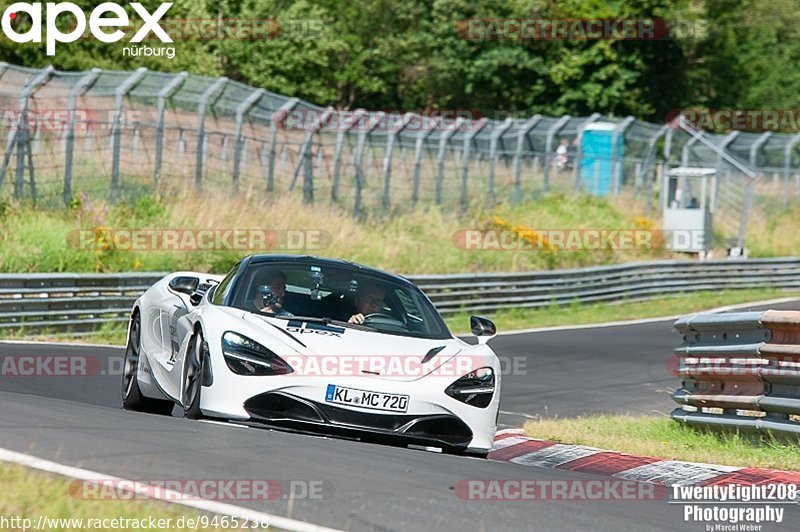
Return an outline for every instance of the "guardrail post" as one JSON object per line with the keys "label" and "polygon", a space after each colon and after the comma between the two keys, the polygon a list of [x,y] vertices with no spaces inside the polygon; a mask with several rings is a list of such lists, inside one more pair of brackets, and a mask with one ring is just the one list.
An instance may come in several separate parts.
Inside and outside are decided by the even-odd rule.
{"label": "guardrail post", "polygon": [[[513,202],[518,203],[522,200],[521,172],[522,168],[522,153],[528,133],[543,119],[541,115],[537,114],[527,120],[522,128],[518,133],[517,139],[517,143],[514,160],[515,188]],[[547,158],[545,155],[545,167],[547,164]]]}
{"label": "guardrail post", "polygon": [[218,93],[221,95],[223,86],[227,83],[228,78],[222,77],[218,79],[203,92],[198,102],[197,150],[196,155],[195,178],[195,186],[197,190],[201,190],[204,171],[205,151],[206,144],[205,129],[205,117],[209,100],[213,95]]}
{"label": "guardrail post", "polygon": [[241,159],[242,159],[244,115],[262,96],[266,91],[263,89],[257,89],[250,94],[236,109],[236,134],[234,146],[233,188],[233,192],[238,192],[239,186]]}
{"label": "guardrail post", "polygon": [[[440,135],[437,162],[436,193],[436,204],[441,205],[443,201],[443,188],[446,152],[447,144],[454,134],[460,129],[463,122],[463,117],[458,117],[454,123],[452,128],[448,130],[444,129]],[[444,121],[440,122],[444,125]]]}
{"label": "guardrail post", "polygon": [[582,139],[586,128],[592,123],[598,120],[602,115],[599,113],[592,113],[585,121],[581,123],[577,129],[576,138],[576,147],[575,158],[573,163],[574,167],[573,170],[574,186],[576,193],[580,188],[580,163],[582,159]]}
{"label": "guardrail post", "polygon": [[293,190],[302,167],[304,171],[303,192],[304,203],[313,203],[313,173],[311,161],[311,155],[313,139],[313,135],[320,129],[325,126],[334,113],[334,109],[330,106],[320,117],[318,123],[308,130],[303,144],[298,157],[298,163],[293,176],[289,189]]}
{"label": "guardrail post", "polygon": [[164,119],[166,107],[166,99],[172,95],[187,79],[188,72],[181,72],[162,89],[158,94],[157,110],[156,145],[154,179],[154,188],[158,188],[161,175],[163,153]]}
{"label": "guardrail post", "polygon": [[419,199],[420,180],[422,161],[422,152],[425,144],[428,138],[431,134],[441,123],[438,117],[431,118],[420,115],[416,115],[422,123],[428,119],[432,120],[431,126],[425,130],[424,134],[418,135],[415,141],[414,170],[412,188],[412,205],[416,206]]}
{"label": "guardrail post", "polygon": [[296,107],[300,100],[297,98],[291,98],[273,113],[270,119],[270,146],[268,164],[267,192],[271,194],[274,190],[275,161],[278,123],[285,120],[285,117]]}
{"label": "guardrail post", "polygon": [[110,201],[113,203],[117,201],[119,195],[120,181],[120,160],[122,116],[122,110],[123,100],[126,95],[141,79],[147,73],[147,68],[140,67],[121,83],[115,92],[115,114],[112,126],[112,169],[111,182]]}
{"label": "guardrail post", "polygon": [[513,125],[514,121],[512,118],[507,118],[503,123],[496,127],[492,133],[490,140],[489,153],[489,166],[488,183],[487,202],[489,206],[494,205],[495,197],[495,183],[497,156],[497,147],[499,140],[506,131]]}
{"label": "guardrail post", "polygon": [[635,121],[634,117],[628,116],[616,127],[612,135],[612,177],[614,185],[614,195],[618,195],[621,191],[623,178],[622,173],[620,168],[619,143],[620,136],[622,136],[627,128]]}
{"label": "guardrail post", "polygon": [[384,111],[369,115],[367,128],[360,131],[358,139],[357,150],[355,156],[355,187],[354,210],[354,216],[359,217],[361,213],[362,192],[364,183],[363,156],[367,136],[380,122],[385,116]]}
{"label": "guardrail post", "polygon": [[[15,148],[17,152],[16,169],[14,187],[14,197],[18,199],[22,196],[24,181],[25,152],[29,141],[27,117],[30,96],[37,88],[48,80],[54,70],[52,66],[48,66],[29,80],[20,92],[19,107],[19,114],[17,120],[17,124],[9,134],[7,142],[7,149],[0,170],[0,189],[9,165],[11,156]],[[3,63],[2,73],[8,66]]]}
{"label": "guardrail post", "polygon": [[384,161],[384,176],[383,207],[387,212],[391,205],[390,197],[391,189],[391,179],[393,151],[397,136],[408,124],[413,117],[413,113],[405,113],[401,119],[401,122],[397,128],[394,124],[389,123],[389,130],[387,136],[387,143]]}
{"label": "guardrail post", "polygon": [[65,168],[63,197],[64,201],[67,206],[72,202],[72,180],[76,114],[77,98],[89,90],[102,71],[98,68],[94,68],[79,80],[70,90],[68,98],[68,119],[66,135],[65,156]]}
{"label": "guardrail post", "polygon": [[565,115],[560,118],[548,129],[546,138],[545,149],[545,162],[543,174],[543,183],[545,191],[549,190],[549,174],[552,163],[553,147],[553,141],[556,134],[561,130],[571,117],[570,115]]}
{"label": "guardrail post", "polygon": [[468,202],[468,169],[472,142],[475,137],[485,127],[488,122],[488,118],[484,117],[479,120],[474,129],[469,130],[464,133],[462,156],[462,173],[461,192],[460,203],[462,211],[466,211]]}
{"label": "guardrail post", "polygon": [[348,126],[344,128],[343,123],[342,116],[347,116],[348,111],[339,111],[340,116],[336,142],[334,158],[334,164],[332,180],[331,197],[332,202],[338,202],[338,190],[340,181],[341,161],[344,143],[344,138],[356,124],[359,124],[363,116],[366,115],[366,111],[362,109],[358,109],[353,113],[354,121]]}

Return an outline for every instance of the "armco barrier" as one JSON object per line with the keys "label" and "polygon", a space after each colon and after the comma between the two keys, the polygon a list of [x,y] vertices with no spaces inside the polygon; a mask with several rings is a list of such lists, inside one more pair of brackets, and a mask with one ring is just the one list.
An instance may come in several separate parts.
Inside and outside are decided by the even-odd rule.
{"label": "armco barrier", "polygon": [[800,435],[800,311],[770,311],[717,314],[700,314],[684,317],[677,321],[675,326],[684,336],[684,342],[676,349],[676,373],[683,380],[682,387],[673,393],[673,399],[682,406],[672,412],[673,419],[695,426],[746,431]]}
{"label": "armco barrier", "polygon": [[[425,275],[413,275],[407,277],[423,289],[443,315],[450,315],[460,312],[490,313],[501,309],[546,307],[552,305],[648,299],[666,294],[687,293],[703,290],[758,288],[800,288],[800,257],[741,261],[725,260],[697,262],[687,261],[662,261],[576,269],[512,273]],[[124,321],[136,297],[165,273],[142,273],[138,274],[0,274],[0,331],[24,328],[25,332],[48,329],[54,332],[91,330],[108,321]]]}

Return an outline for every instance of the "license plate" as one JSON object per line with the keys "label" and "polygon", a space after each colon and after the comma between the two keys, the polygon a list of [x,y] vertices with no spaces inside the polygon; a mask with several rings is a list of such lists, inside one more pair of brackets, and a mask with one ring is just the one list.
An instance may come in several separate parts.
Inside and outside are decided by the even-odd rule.
{"label": "license plate", "polygon": [[325,401],[331,403],[355,406],[375,410],[379,410],[397,412],[406,412],[408,407],[408,402],[409,396],[405,395],[377,392],[343,387],[329,384],[327,387]]}

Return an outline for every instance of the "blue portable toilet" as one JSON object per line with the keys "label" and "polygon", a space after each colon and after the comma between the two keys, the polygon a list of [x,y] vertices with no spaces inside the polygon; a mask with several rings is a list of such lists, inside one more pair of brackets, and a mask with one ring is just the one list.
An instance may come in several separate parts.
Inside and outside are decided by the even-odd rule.
{"label": "blue portable toilet", "polygon": [[623,154],[623,140],[621,134],[618,140],[616,154],[613,148],[613,134],[618,125],[610,122],[597,122],[587,125],[583,132],[581,143],[581,158],[579,162],[580,174],[580,182],[583,189],[589,193],[598,196],[606,196],[615,189],[615,181],[617,186],[621,185],[621,165],[614,165],[614,159],[620,159]]}

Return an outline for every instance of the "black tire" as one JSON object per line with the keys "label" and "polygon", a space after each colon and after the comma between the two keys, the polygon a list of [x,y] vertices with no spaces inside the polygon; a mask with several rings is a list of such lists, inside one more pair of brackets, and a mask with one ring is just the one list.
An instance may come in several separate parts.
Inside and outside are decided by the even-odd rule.
{"label": "black tire", "polygon": [[184,360],[184,376],[182,388],[182,398],[184,413],[184,417],[191,419],[200,419],[203,417],[200,407],[200,402],[202,391],[204,373],[206,361],[205,344],[202,330],[198,329],[189,342]]}
{"label": "black tire", "polygon": [[131,319],[123,369],[121,394],[124,409],[162,415],[171,415],[174,405],[173,401],[154,399],[143,396],[138,385],[138,369],[141,341],[141,323],[140,316],[137,311]]}

